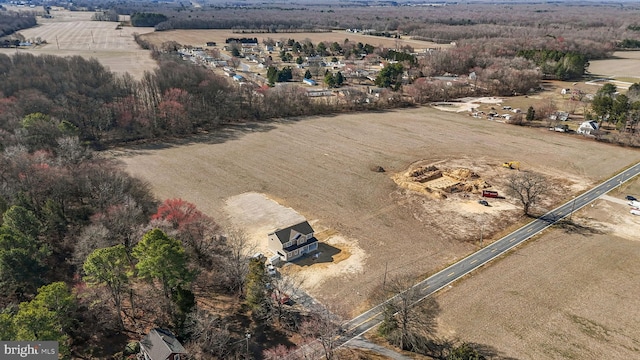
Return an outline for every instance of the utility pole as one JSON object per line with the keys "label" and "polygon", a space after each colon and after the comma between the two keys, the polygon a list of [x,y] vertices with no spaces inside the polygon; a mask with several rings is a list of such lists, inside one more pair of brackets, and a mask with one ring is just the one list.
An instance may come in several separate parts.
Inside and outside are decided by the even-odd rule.
{"label": "utility pole", "polygon": [[251,358],[250,357],[249,348],[249,339],[251,338],[251,334],[247,332],[245,335],[246,343],[246,349],[247,359]]}
{"label": "utility pole", "polygon": [[[569,215],[569,221],[571,221],[572,215],[573,214],[575,205],[576,198],[574,195],[574,199],[573,199],[571,211]],[[590,205],[593,206],[593,205],[594,204]]]}
{"label": "utility pole", "polygon": [[388,262],[385,262],[385,269],[383,281],[383,286],[382,288],[384,292],[385,289],[387,273]]}
{"label": "utility pole", "polygon": [[480,238],[480,246],[482,249],[483,243],[483,235],[484,223],[481,227]]}

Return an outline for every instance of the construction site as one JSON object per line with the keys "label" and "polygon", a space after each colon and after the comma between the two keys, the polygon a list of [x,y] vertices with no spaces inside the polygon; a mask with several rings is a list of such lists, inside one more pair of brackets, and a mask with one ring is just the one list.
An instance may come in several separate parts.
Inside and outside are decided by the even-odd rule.
{"label": "construction site", "polygon": [[464,194],[475,194],[482,195],[483,190],[492,188],[492,185],[487,182],[477,173],[466,167],[447,166],[441,162],[435,163],[424,164],[422,160],[411,165],[407,171],[393,175],[392,177],[395,183],[401,187],[430,196],[436,199],[444,199],[453,194],[459,193]]}

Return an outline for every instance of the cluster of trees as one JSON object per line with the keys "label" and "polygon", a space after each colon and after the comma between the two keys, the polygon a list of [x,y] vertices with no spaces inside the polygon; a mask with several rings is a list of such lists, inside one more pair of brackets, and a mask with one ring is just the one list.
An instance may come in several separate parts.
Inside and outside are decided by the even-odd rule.
{"label": "cluster of trees", "polygon": [[36,26],[37,22],[34,14],[22,12],[2,12],[0,15],[0,38],[10,35],[20,30],[26,29],[31,27]]}
{"label": "cluster of trees", "polygon": [[137,27],[153,27],[157,25],[162,22],[167,21],[168,17],[160,13],[140,12],[131,14],[130,19],[131,25]]}
{"label": "cluster of trees", "polygon": [[601,126],[605,122],[609,124],[613,124],[618,130],[634,132],[640,120],[640,83],[636,83],[631,85],[626,95],[618,93],[615,85],[608,83],[598,90],[591,104],[591,109],[594,114],[587,114],[587,118],[595,116]]}
{"label": "cluster of trees", "polygon": [[583,76],[588,66],[588,60],[585,55],[573,52],[566,52],[554,50],[520,50],[517,55],[533,61],[536,65],[540,67],[544,75],[551,76],[564,80],[579,78]]}
{"label": "cluster of trees", "polygon": [[111,9],[110,10],[95,12],[92,16],[92,20],[95,21],[101,21],[116,22],[119,20],[119,16],[117,12],[115,10]]}
{"label": "cluster of trees", "polygon": [[270,66],[267,70],[267,78],[268,82],[272,85],[278,82],[287,82],[293,78],[292,68],[290,66],[286,66],[281,69],[277,69],[275,66]]}
{"label": "cluster of trees", "polygon": [[393,63],[385,66],[377,75],[375,80],[375,84],[380,87],[390,87],[392,86],[396,89],[398,89],[401,82],[401,77],[404,72],[404,66],[400,63]]}
{"label": "cluster of trees", "polygon": [[342,86],[345,80],[345,79],[341,72],[339,71],[335,73],[335,74],[327,70],[324,77],[324,82],[329,88],[338,87]]}

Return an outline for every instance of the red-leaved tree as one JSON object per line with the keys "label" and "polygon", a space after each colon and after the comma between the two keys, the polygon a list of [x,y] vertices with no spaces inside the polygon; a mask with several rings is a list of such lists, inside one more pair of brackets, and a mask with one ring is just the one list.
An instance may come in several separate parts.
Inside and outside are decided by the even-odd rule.
{"label": "red-leaved tree", "polygon": [[161,228],[176,238],[182,241],[186,249],[200,260],[202,264],[206,264],[208,259],[216,249],[219,244],[217,240],[218,236],[219,226],[214,220],[197,209],[195,205],[179,198],[165,200],[159,207],[158,210],[152,217],[152,225]]}

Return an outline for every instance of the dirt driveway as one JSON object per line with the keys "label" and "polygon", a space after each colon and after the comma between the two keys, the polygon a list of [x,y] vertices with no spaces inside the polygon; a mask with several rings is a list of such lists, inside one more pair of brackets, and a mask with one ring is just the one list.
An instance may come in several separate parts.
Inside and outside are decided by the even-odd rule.
{"label": "dirt driveway", "polygon": [[[191,202],[224,224],[231,223],[225,205],[229,198],[250,192],[263,194],[300,214],[320,229],[331,229],[363,251],[364,266],[353,271],[327,279],[309,292],[324,303],[340,306],[342,315],[348,316],[366,307],[369,293],[382,282],[386,266],[389,277],[404,274],[421,276],[435,271],[475,250],[483,226],[485,240],[497,235],[519,217],[520,211],[510,206],[493,214],[465,210],[482,208],[471,203],[476,199],[456,196],[435,200],[397,186],[391,177],[418,161],[434,163],[441,161],[471,169],[497,185],[511,170],[501,167],[503,161],[520,160],[522,169],[539,171],[564,180],[554,200],[570,199],[570,193],[607,176],[632,162],[640,160],[640,152],[599,143],[576,136],[491,122],[424,107],[404,110],[307,118],[229,128],[217,134],[198,136],[175,143],[157,144],[113,151],[123,162],[129,172],[148,181],[159,199],[179,197]],[[385,173],[372,171],[377,165],[385,168]]]}

